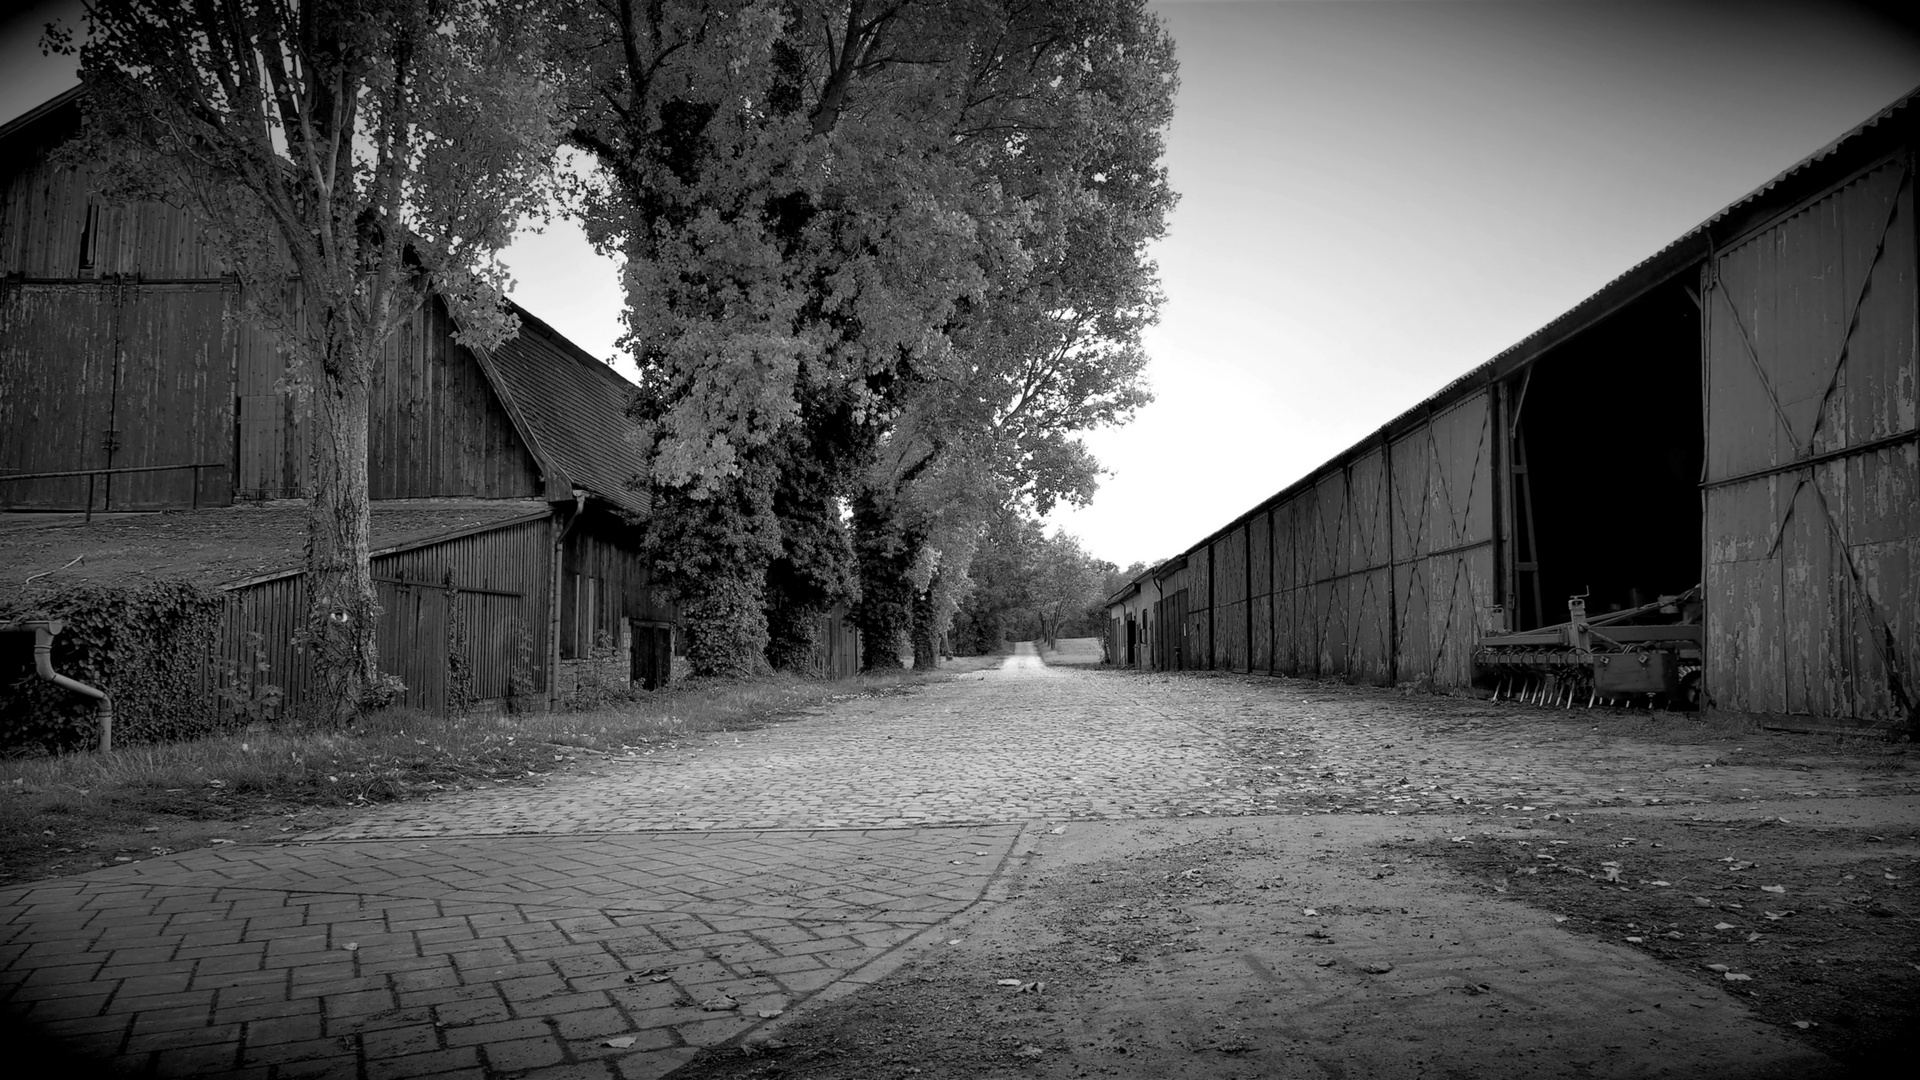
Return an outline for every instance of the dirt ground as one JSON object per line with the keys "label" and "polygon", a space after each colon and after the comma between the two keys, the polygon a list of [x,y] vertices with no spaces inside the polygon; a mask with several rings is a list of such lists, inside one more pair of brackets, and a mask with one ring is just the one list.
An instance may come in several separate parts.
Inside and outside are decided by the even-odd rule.
{"label": "dirt ground", "polygon": [[[1473,703],[1354,691],[1354,706],[1402,710],[1411,734],[1497,732],[1501,749],[1541,745],[1712,771],[1740,765],[1738,776],[1782,779],[1814,798],[1762,799],[1746,790],[1558,812],[1510,803],[1460,813],[1282,812],[1233,818],[1090,822],[1041,827],[1004,903],[986,907],[883,980],[773,1022],[737,1046],[711,1049],[672,1075],[675,1080],[1064,1077],[1833,1077],[1900,1075],[1920,1048],[1920,911],[1911,888],[1920,870],[1920,800],[1911,795],[1845,795],[1861,776],[1900,776],[1908,767],[1905,746],[1629,714],[1496,713]],[[1303,752],[1244,727],[1227,733],[1252,768]]]}

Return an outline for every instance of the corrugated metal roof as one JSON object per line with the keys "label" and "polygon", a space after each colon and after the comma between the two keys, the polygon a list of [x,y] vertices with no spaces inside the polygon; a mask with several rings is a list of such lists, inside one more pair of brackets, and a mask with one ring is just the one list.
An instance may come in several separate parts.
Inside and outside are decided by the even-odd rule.
{"label": "corrugated metal roof", "polygon": [[635,385],[517,305],[522,330],[483,361],[505,402],[533,443],[535,457],[563,472],[570,485],[642,516],[652,510],[649,492],[632,486],[645,466],[635,438],[637,426],[625,412]]}
{"label": "corrugated metal roof", "polygon": [[[0,514],[0,562],[6,566],[4,591],[33,596],[79,581],[122,583],[141,580],[183,579],[212,587],[300,571],[305,556],[307,508],[303,502],[288,501],[271,504],[145,514],[99,515],[89,524],[78,514]],[[550,515],[552,509],[540,499],[466,500],[391,500],[372,503],[369,545],[376,556],[467,533]]]}

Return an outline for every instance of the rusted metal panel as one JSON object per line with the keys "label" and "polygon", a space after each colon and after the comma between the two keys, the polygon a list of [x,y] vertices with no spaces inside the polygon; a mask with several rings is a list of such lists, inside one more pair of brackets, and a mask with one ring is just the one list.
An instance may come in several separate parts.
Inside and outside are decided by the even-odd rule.
{"label": "rusted metal panel", "polygon": [[1920,449],[1915,442],[1917,389],[1915,224],[1912,168],[1904,155],[1875,165],[1716,255],[1706,277],[1707,425],[1706,694],[1713,705],[1741,710],[1900,719],[1914,704],[1916,662],[1920,660],[1920,584],[1912,570],[1920,558]]}
{"label": "rusted metal panel", "polygon": [[[106,438],[112,406],[115,341],[115,298],[111,290],[95,284],[0,284],[0,472],[44,472],[110,467]],[[83,509],[90,489],[87,478],[52,479],[0,482],[0,507],[35,509]]]}

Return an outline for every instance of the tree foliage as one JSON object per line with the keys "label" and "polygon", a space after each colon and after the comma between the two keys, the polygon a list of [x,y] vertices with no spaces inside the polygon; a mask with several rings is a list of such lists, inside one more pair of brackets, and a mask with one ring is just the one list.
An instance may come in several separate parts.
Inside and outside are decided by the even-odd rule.
{"label": "tree foliage", "polygon": [[496,257],[521,215],[544,204],[541,186],[556,139],[558,96],[547,69],[539,15],[503,0],[89,0],[84,28],[49,26],[47,47],[79,54],[87,129],[75,152],[104,166],[103,183],[109,197],[153,198],[189,208],[224,262],[247,285],[246,317],[276,335],[311,403],[311,502],[307,558],[311,603],[305,634],[315,657],[320,713],[342,723],[356,715],[379,689],[374,634],[378,613],[368,569],[367,432],[372,361],[380,346],[433,291],[454,309],[464,342],[484,349],[512,334],[515,325],[502,304],[503,271]]}
{"label": "tree foliage", "polygon": [[1088,555],[1074,536],[1059,532],[1049,536],[1037,519],[1010,515],[993,522],[973,559],[973,590],[961,606],[956,623],[961,647],[980,652],[996,651],[1005,641],[1030,639],[1051,642],[1060,637],[1098,633],[1112,564]]}
{"label": "tree foliage", "polygon": [[[713,579],[662,573],[694,611],[772,611],[781,639],[833,572],[807,572],[793,554],[834,549],[818,509],[847,497],[855,507],[863,621],[872,637],[895,637],[902,593],[928,533],[910,519],[917,494],[870,468],[793,473],[789,428],[801,428],[804,444],[872,462],[912,411],[936,452],[1006,457],[1001,493],[1090,493],[1091,461],[1064,433],[1073,424],[1120,418],[1140,400],[1137,327],[1155,300],[1143,244],[1161,231],[1169,197],[1157,156],[1173,90],[1170,41],[1138,0],[581,0],[568,12],[569,50],[578,63],[568,140],[598,164],[571,191],[595,243],[626,257],[627,339],[643,376],[637,411],[649,435],[650,480],[680,498],[776,516],[775,528],[811,536]],[[1135,290],[1061,284],[1102,243],[1120,281],[1132,265]],[[760,595],[760,604],[715,605],[702,599],[711,591]],[[767,526],[710,517],[718,539]],[[739,497],[729,490],[757,482],[779,487],[779,498]],[[1017,354],[1028,347],[1052,350],[1028,368]],[[1092,343],[1114,333],[1114,349]]]}

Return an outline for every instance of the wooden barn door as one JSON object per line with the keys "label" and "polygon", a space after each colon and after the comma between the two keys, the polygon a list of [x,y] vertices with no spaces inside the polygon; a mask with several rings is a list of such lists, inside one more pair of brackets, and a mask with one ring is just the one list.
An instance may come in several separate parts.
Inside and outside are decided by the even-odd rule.
{"label": "wooden barn door", "polygon": [[631,681],[647,690],[659,689],[669,684],[671,675],[672,649],[672,628],[666,625],[637,623],[632,626],[631,665]]}
{"label": "wooden barn door", "polygon": [[1715,256],[1704,270],[1706,414],[1705,692],[1719,708],[1898,720],[1914,708],[1920,635],[1920,365],[1916,365],[1916,267],[1913,177],[1910,162],[1902,158],[1884,162]]}
{"label": "wooden barn door", "polygon": [[[109,467],[111,452],[108,445],[114,376],[116,309],[114,288],[100,283],[15,283],[0,285],[0,474],[56,472]],[[0,482],[0,507],[43,510],[77,510],[85,508],[90,484],[85,476]]]}
{"label": "wooden barn door", "polygon": [[111,414],[112,467],[121,468],[164,466],[206,462],[227,463],[223,468],[126,474],[107,478],[107,510],[151,510],[231,503],[233,481],[230,462],[234,435],[232,333],[224,320],[230,291],[217,282],[177,285],[139,285],[122,290]]}
{"label": "wooden barn door", "polygon": [[[182,285],[141,285],[128,278],[103,281],[17,282],[7,286],[0,307],[0,473],[130,468],[229,461],[232,441],[232,342],[225,320],[229,289],[217,282]],[[106,510],[148,510],[226,504],[232,497],[228,468],[201,470],[197,491],[194,470],[113,475],[61,478],[0,483],[0,506],[37,509],[87,509]]]}

